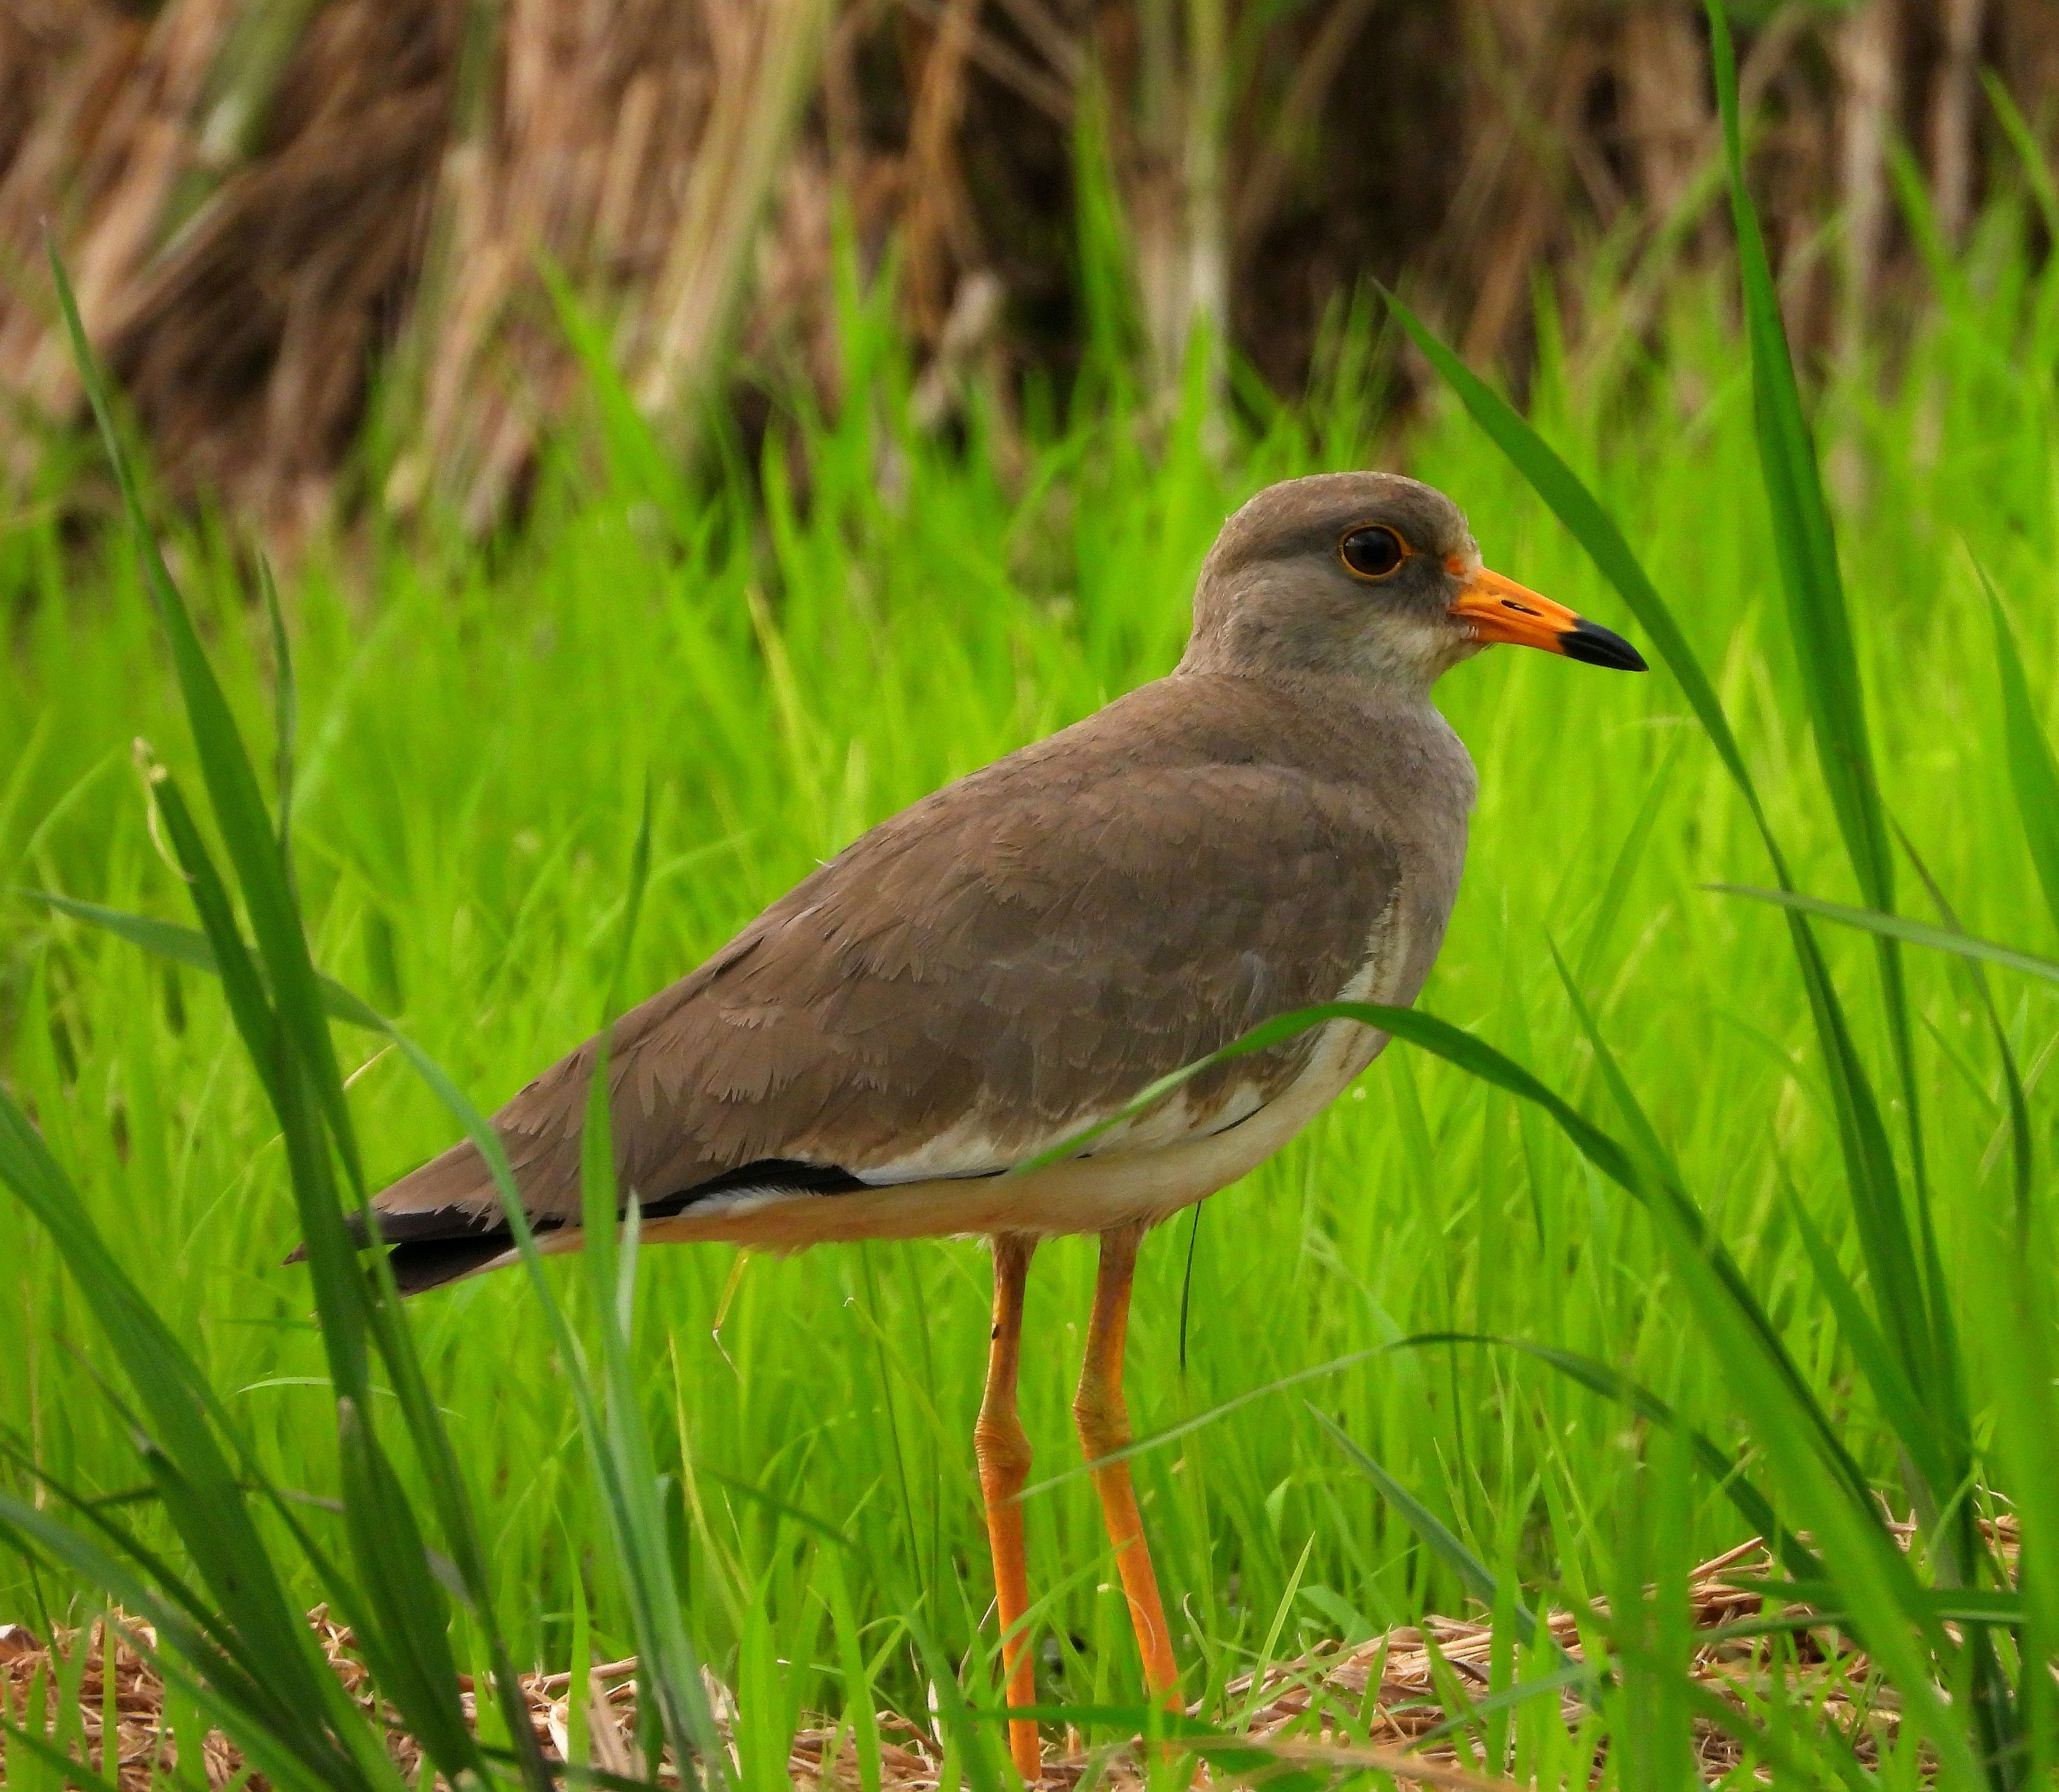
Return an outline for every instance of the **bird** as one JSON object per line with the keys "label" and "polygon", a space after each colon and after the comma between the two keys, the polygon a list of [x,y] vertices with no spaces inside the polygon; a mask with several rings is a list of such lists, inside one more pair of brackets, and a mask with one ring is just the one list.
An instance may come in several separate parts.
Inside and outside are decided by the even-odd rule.
{"label": "bird", "polygon": [[[1022,1506],[1031,1452],[1016,1405],[1026,1284],[1037,1244],[1058,1235],[1097,1234],[1100,1256],[1074,1416],[1129,1605],[1149,1696],[1174,1706],[1180,1675],[1124,1452],[1132,1440],[1121,1387],[1128,1309],[1140,1241],[1154,1224],[1232,1184],[1282,1148],[1380,1054],[1386,1033],[1344,1019],[1209,1069],[1141,1112],[1123,1113],[1139,1091],[1285,1012],[1332,1001],[1412,1004],[1437,957],[1458,889],[1477,781],[1469,754],[1431,699],[1436,679],[1493,643],[1522,644],[1602,667],[1646,669],[1625,639],[1486,567],[1461,509],[1430,485],[1381,471],[1298,477],[1261,490],[1228,517],[1198,571],[1188,645],[1171,672],[927,796],[870,830],[764,910],[697,969],[622,1016],[607,1034],[606,1073],[619,1189],[635,1201],[643,1240],[715,1241],[783,1251],[831,1241],[974,1235],[992,1240],[994,1288],[988,1368],[974,1440],[991,1552],[1008,1706],[1035,1703]],[[461,1141],[376,1195],[358,1242],[385,1248],[398,1288],[411,1294],[515,1262],[518,1254],[486,1161]],[[577,1248],[581,1230],[580,1138],[599,1037],[539,1074],[492,1119],[543,1249]],[[1041,1771],[1036,1723],[1010,1718],[1010,1752],[1026,1784]]]}

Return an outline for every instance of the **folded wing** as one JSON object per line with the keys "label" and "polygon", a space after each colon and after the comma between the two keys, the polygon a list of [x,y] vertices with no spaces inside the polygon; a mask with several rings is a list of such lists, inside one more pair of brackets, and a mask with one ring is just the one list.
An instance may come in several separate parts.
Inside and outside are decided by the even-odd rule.
{"label": "folded wing", "polygon": [[[1161,683],[946,789],[877,827],[782,898],[702,967],[623,1017],[615,1028],[608,1072],[619,1183],[651,1215],[747,1189],[814,1193],[995,1173],[1104,1118],[1154,1078],[1215,1050],[1269,1016],[1335,997],[1357,970],[1399,879],[1396,854],[1351,781],[1324,775],[1320,755],[1293,752],[1292,731],[1264,713],[1167,699]],[[464,1143],[392,1186],[376,1202],[404,1285],[428,1286],[493,1260],[508,1244],[498,1197],[477,1151]],[[578,1225],[579,1135],[595,1058],[591,1041],[530,1083],[494,1117],[532,1222],[547,1230]],[[1097,1149],[1145,1149],[1234,1122],[1292,1078],[1304,1049],[1291,1045],[1220,1068],[1189,1085],[1177,1109],[1105,1137]]]}

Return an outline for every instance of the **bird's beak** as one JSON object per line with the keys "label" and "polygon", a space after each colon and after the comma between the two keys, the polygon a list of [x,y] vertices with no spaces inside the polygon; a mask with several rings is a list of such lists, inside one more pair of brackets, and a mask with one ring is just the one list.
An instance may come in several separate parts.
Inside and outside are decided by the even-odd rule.
{"label": "bird's beak", "polygon": [[1588,663],[1627,671],[1647,671],[1647,663],[1634,647],[1622,637],[1499,574],[1481,567],[1464,575],[1462,568],[1454,567],[1467,579],[1449,611],[1481,643],[1509,643],[1535,647]]}

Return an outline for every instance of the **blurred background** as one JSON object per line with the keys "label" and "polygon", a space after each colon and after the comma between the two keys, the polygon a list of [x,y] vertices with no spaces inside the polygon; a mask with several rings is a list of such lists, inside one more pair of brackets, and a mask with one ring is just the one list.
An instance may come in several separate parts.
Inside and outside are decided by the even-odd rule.
{"label": "blurred background", "polygon": [[[1037,381],[1062,393],[1094,330],[1119,316],[1145,377],[1169,394],[1199,351],[1225,403],[1245,377],[1296,397],[1368,281],[1398,282],[1468,356],[1525,380],[1543,302],[1578,345],[1648,335],[1676,273],[1722,254],[1705,21],[1694,0],[0,0],[0,372],[18,504],[82,409],[38,252],[46,221],[70,261],[91,336],[111,363],[174,493],[223,500],[282,547],[341,520],[439,506],[476,536],[519,516],[543,436],[584,390],[564,319],[568,304],[604,332],[635,400],[685,451],[698,408],[719,402],[755,445],[794,394],[841,399],[838,267],[887,270],[918,372],[918,420],[948,431],[970,386],[985,392],[1001,425]],[[1798,0],[1737,7],[1746,111],[1762,122],[1754,165],[1795,340],[1819,357],[1886,348],[1922,261],[1908,199],[1949,249],[1997,179],[2021,180],[1985,82],[2048,143],[2059,78],[2059,8],[2050,0]],[[1405,364],[1387,386],[1390,410],[1412,391]],[[1112,267],[1120,293],[1084,290]]]}

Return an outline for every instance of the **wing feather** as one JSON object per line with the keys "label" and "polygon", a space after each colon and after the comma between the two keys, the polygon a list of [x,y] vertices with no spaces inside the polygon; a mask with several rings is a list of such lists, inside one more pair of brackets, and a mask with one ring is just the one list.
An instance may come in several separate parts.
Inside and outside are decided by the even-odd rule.
{"label": "wing feather", "polygon": [[[1101,1119],[1151,1080],[1218,1048],[1269,1015],[1334,997],[1356,971],[1401,876],[1394,827],[1355,772],[1366,746],[1341,727],[1312,728],[1301,706],[1243,687],[1201,694],[1193,675],[1145,687],[1075,727],[968,777],[875,828],[771,907],[702,967],[626,1015],[616,1029],[610,1077],[621,1180],[646,1205],[681,1202],[763,1161],[873,1181],[918,1160],[931,1176],[990,1171]],[[595,1052],[591,1041],[530,1083],[495,1117],[529,1210],[539,1224],[577,1224],[579,1133]],[[462,1144],[393,1185],[378,1202],[392,1216],[441,1214],[474,1236],[498,1205],[477,1153]],[[1292,1079],[1302,1050],[1289,1045],[1197,1080],[1180,1112],[1189,1129],[1225,1123]]]}

